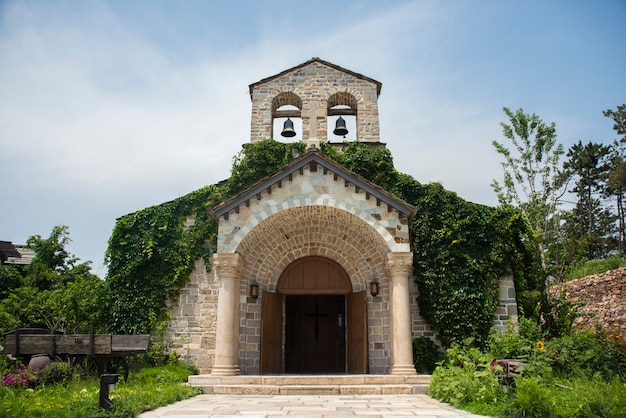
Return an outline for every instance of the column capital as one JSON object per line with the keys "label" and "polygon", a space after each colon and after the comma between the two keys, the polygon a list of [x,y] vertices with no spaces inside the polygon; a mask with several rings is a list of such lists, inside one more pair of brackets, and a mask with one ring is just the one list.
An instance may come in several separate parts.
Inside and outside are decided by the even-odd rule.
{"label": "column capital", "polygon": [[389,253],[387,259],[387,263],[386,268],[389,275],[392,276],[399,274],[401,274],[407,277],[410,275],[413,263],[413,256],[412,252],[399,252],[395,253]]}
{"label": "column capital", "polygon": [[243,258],[237,253],[215,253],[213,256],[213,267],[218,277],[223,278],[231,277],[236,278],[240,277],[243,270]]}

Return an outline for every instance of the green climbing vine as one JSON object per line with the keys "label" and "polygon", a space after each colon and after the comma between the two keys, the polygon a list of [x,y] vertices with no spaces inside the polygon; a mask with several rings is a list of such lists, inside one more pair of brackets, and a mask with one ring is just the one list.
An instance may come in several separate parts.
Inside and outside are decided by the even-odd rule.
{"label": "green climbing vine", "polygon": [[[498,278],[508,270],[513,270],[519,291],[533,286],[531,260],[526,246],[532,245],[526,224],[520,214],[512,209],[492,208],[466,202],[439,184],[422,185],[409,175],[398,173],[394,168],[392,155],[387,148],[357,143],[345,144],[342,153],[322,142],[321,152],[356,173],[386,189],[419,209],[410,227],[414,258],[414,274],[420,289],[419,303],[422,313],[434,328],[445,345],[472,335],[479,342],[485,340],[490,329],[498,299]],[[305,151],[303,143],[286,144],[270,140],[245,145],[234,159],[230,178],[223,183],[206,187],[170,202],[141,210],[118,219],[110,239],[106,257],[109,267],[107,278],[111,308],[108,329],[117,332],[152,332],[169,316],[167,300],[175,298],[186,282],[196,260],[203,256],[209,269],[210,255],[215,247],[217,225],[207,211],[235,194],[282,168]],[[185,227],[185,218],[195,214],[195,224]]]}
{"label": "green climbing vine", "polygon": [[418,212],[410,226],[414,259],[414,274],[420,291],[418,300],[421,312],[434,328],[445,347],[472,336],[477,344],[483,344],[489,335],[499,298],[499,278],[509,272],[513,273],[521,290],[527,285],[530,269],[527,247],[529,234],[528,226],[519,212],[509,208],[493,208],[467,202],[437,183],[422,185],[403,175],[403,181],[398,185],[406,200],[418,208]]}

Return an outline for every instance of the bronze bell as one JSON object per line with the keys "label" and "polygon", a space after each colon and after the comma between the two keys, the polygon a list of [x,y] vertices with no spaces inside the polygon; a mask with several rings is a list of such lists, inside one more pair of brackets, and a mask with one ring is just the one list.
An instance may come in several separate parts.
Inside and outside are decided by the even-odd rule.
{"label": "bronze bell", "polygon": [[290,118],[286,118],[288,119],[284,122],[283,130],[280,134],[284,137],[292,137],[296,136],[296,133],[294,129],[294,125]]}
{"label": "bronze bell", "polygon": [[348,131],[346,127],[346,123],[344,119],[340,116],[339,117],[336,121],[336,125],[333,134],[339,136],[343,136],[345,139],[345,135],[349,134],[348,133]]}

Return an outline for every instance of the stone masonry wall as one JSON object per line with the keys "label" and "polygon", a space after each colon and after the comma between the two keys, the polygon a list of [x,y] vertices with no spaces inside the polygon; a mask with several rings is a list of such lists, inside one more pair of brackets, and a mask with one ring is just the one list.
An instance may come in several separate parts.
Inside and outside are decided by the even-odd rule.
{"label": "stone masonry wall", "polygon": [[332,95],[345,92],[353,96],[356,100],[358,105],[357,116],[357,141],[362,142],[379,142],[379,120],[377,99],[378,95],[376,84],[364,79],[360,79],[350,74],[325,65],[319,62],[314,61],[305,66],[297,68],[291,72],[256,86],[252,94],[251,143],[267,139],[279,133],[272,134],[272,100],[279,94],[285,92],[294,92],[302,101],[302,134],[303,142],[316,135],[310,135],[310,122],[311,110],[317,117],[317,138],[322,141],[327,141],[327,124],[326,120],[328,100]]}
{"label": "stone masonry wall", "polygon": [[182,359],[195,365],[201,373],[208,373],[213,365],[216,333],[216,323],[218,292],[218,284],[212,272],[206,272],[204,260],[198,260],[188,282],[181,291],[178,300],[172,304],[172,310],[164,338],[172,349],[178,353]]}
{"label": "stone masonry wall", "polygon": [[514,331],[517,331],[518,325],[518,311],[515,287],[514,280],[512,275],[500,277],[499,284],[499,305],[496,309],[494,317],[494,326],[498,331],[507,332],[509,323],[512,325]]}
{"label": "stone masonry wall", "polygon": [[605,329],[619,333],[626,338],[626,267],[591,276],[575,280],[569,281],[559,286],[553,286],[549,291],[554,298],[563,292],[566,300],[575,303],[579,302],[585,304],[578,311],[587,314],[575,320],[574,325],[583,328],[589,328],[599,325]]}

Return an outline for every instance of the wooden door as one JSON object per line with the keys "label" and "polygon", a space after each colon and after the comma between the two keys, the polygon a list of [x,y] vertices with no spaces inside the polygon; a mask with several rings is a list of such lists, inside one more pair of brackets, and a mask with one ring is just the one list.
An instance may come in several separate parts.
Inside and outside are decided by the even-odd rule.
{"label": "wooden door", "polygon": [[348,364],[348,373],[361,374],[367,373],[367,321],[366,298],[366,291],[352,293],[346,296],[347,314],[346,322],[347,326]]}
{"label": "wooden door", "polygon": [[283,372],[282,363],[282,342],[283,320],[283,296],[277,293],[273,293],[265,291],[262,296],[261,335],[261,366],[260,370],[261,374],[279,374]]}
{"label": "wooden door", "polygon": [[345,346],[344,317],[345,297],[341,295],[292,295],[286,297],[285,340],[285,373],[345,373],[346,369],[345,362],[346,353]]}

